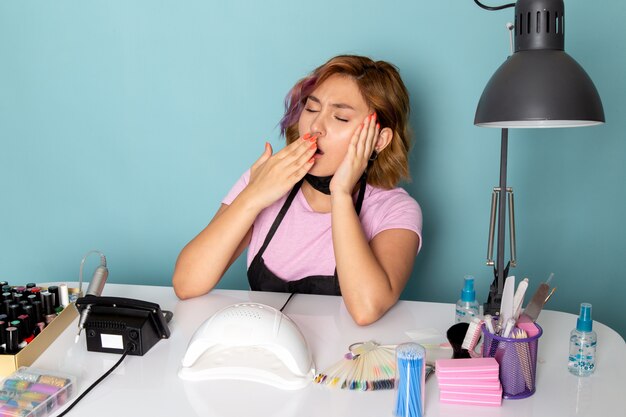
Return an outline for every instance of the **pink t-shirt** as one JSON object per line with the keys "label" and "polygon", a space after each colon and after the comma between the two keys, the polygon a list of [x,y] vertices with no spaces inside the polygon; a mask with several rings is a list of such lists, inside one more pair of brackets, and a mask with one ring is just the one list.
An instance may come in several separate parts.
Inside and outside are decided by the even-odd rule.
{"label": "pink t-shirt", "polygon": [[[331,229],[331,213],[318,213],[312,210],[300,189],[263,255],[266,266],[277,276],[287,281],[297,280],[312,275],[333,275],[336,265],[334,256]],[[400,188],[385,190],[367,185],[360,216],[361,223],[368,241],[382,231],[390,229],[407,229],[415,232],[420,238],[419,252],[421,245],[422,214],[420,206],[406,191]],[[287,197],[286,195],[262,211],[255,220],[250,244],[248,248],[247,265],[249,266],[262,245],[270,228]],[[221,203],[229,205],[248,184],[250,175],[249,169],[236,183]]]}

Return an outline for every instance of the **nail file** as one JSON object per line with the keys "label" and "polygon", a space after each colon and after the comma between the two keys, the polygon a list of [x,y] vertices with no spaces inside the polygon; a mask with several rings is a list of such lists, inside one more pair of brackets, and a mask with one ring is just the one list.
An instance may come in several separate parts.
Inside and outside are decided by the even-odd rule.
{"label": "nail file", "polygon": [[516,321],[520,315],[523,302],[524,298],[528,285],[528,278],[524,278],[518,285],[517,289],[514,296],[513,307],[513,317]]}
{"label": "nail file", "polygon": [[513,303],[515,287],[515,276],[510,276],[506,278],[502,295],[500,315],[500,322],[503,327],[508,320],[508,319],[513,317]]}
{"label": "nail file", "polygon": [[539,287],[536,291],[531,300],[526,307],[523,314],[527,316],[534,322],[537,320],[542,309],[546,299],[549,293],[550,288],[548,284],[544,282],[539,285]]}

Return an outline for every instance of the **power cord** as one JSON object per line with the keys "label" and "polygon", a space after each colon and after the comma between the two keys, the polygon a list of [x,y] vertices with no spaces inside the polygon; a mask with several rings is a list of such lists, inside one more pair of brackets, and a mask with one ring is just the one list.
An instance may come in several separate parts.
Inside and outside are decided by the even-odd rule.
{"label": "power cord", "polygon": [[294,292],[295,293],[291,293],[291,294],[282,307],[281,307],[279,311],[282,312],[285,308],[292,298],[296,293]]}
{"label": "power cord", "polygon": [[491,11],[496,11],[501,10],[512,7],[515,7],[516,3],[511,3],[499,6],[488,6],[484,4],[477,0],[473,1],[480,7],[486,10]]}
{"label": "power cord", "polygon": [[97,385],[108,376],[120,365],[127,355],[130,349],[130,346],[127,346],[120,359],[104,374],[90,386],[77,398],[61,413],[56,417],[60,417],[64,416]]}

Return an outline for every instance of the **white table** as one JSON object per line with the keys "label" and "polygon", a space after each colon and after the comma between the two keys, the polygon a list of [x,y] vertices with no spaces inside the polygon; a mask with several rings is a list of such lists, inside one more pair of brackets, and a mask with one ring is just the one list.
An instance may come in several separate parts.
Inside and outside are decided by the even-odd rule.
{"label": "white table", "polygon": [[[238,302],[257,302],[280,308],[289,294],[223,290],[215,290],[208,295],[185,301],[178,300],[171,287],[107,284],[103,295],[129,297],[158,303],[162,309],[173,311],[174,317],[170,323],[171,338],[158,342],[144,357],[130,356],[105,380],[82,400],[69,414],[77,416],[244,416],[316,416],[391,416],[395,398],[393,390],[361,392],[327,388],[313,383],[300,391],[284,391],[257,383],[236,381],[189,382],[179,379],[177,374],[190,338],[201,323],[219,309]],[[567,373],[567,361],[570,330],[575,326],[576,315],[545,310],[538,321],[545,331],[539,342],[536,391],[532,397],[521,400],[504,400],[502,407],[486,407],[439,404],[437,379],[434,375],[426,383],[425,416],[605,416],[623,414],[623,402],[619,390],[626,376],[626,344],[615,331],[596,321],[593,328],[598,333],[597,370],[591,377],[579,378]],[[454,323],[454,304],[401,301],[379,321],[370,326],[360,327],[353,323],[340,297],[302,295],[298,293],[284,310],[300,328],[307,340],[318,369],[323,370],[338,361],[346,353],[348,345],[358,341],[375,340],[386,345],[411,341],[405,331],[428,328],[438,329],[442,334]],[[75,375],[81,392],[120,359],[118,355],[87,351],[83,334],[78,344],[73,344],[77,329],[75,322],[58,339],[32,366],[44,369],[62,371]]]}

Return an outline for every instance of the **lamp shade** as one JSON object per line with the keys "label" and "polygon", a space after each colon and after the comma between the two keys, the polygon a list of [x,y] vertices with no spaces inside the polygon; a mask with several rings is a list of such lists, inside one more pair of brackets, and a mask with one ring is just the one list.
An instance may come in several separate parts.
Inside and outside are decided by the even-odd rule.
{"label": "lamp shade", "polygon": [[484,127],[511,128],[567,127],[589,126],[604,123],[605,119],[602,103],[594,84],[582,67],[563,50],[564,40],[564,13],[563,0],[517,0],[515,11],[515,52],[500,67],[490,79],[483,92],[477,107],[474,124]]}

